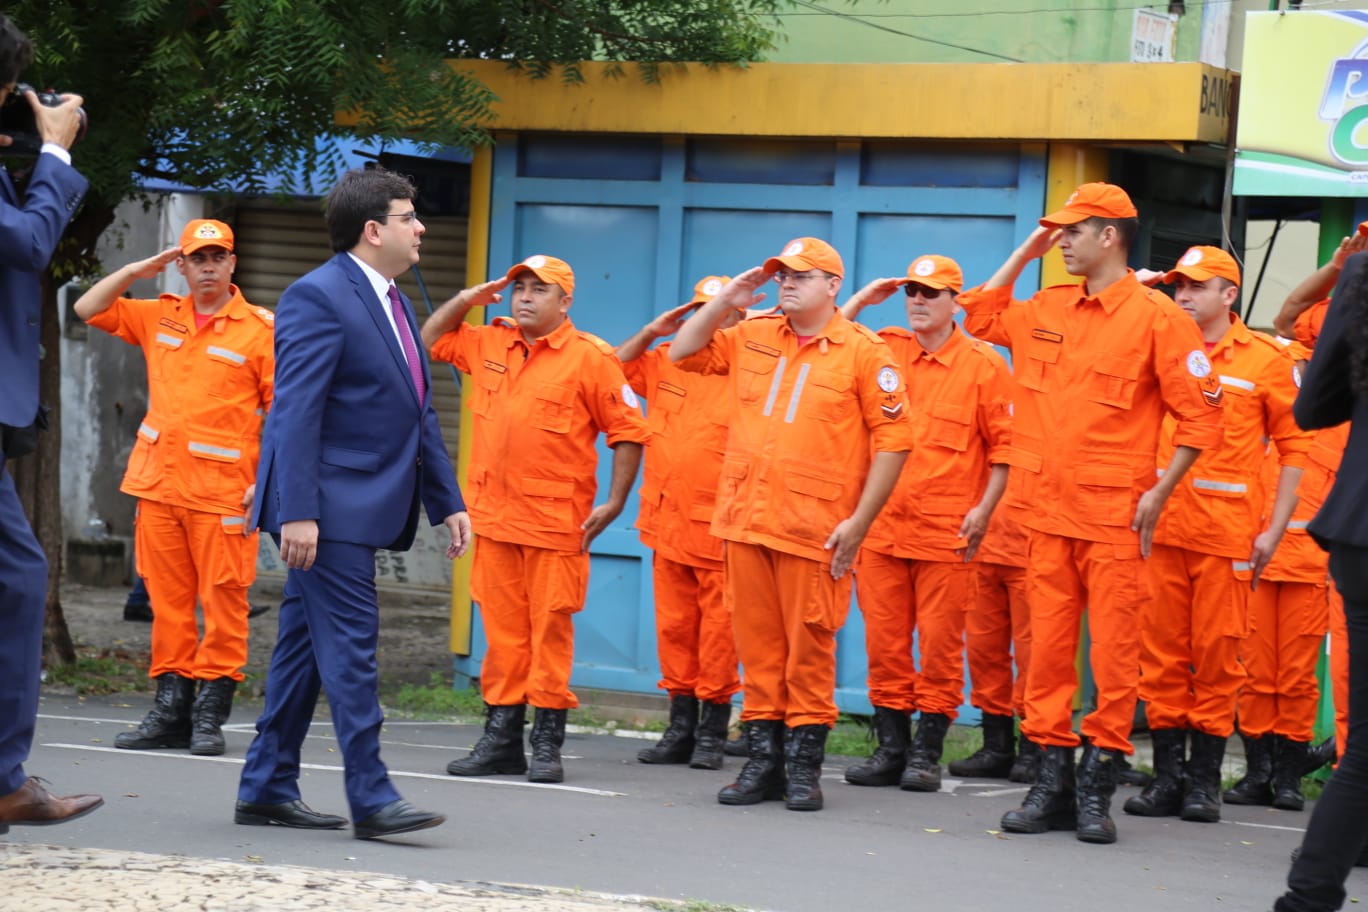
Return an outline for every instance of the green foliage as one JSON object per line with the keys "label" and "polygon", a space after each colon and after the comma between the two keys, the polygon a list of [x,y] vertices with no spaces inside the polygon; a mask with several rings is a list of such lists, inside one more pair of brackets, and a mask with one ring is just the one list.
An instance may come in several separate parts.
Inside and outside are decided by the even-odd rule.
{"label": "green foliage", "polygon": [[384,699],[385,707],[392,713],[420,718],[480,718],[484,712],[484,704],[479,692],[471,688],[457,690],[442,674],[433,673],[426,686],[405,684]]}
{"label": "green foliage", "polygon": [[[826,745],[826,753],[830,755],[861,758],[868,757],[878,744],[872,728],[872,717],[860,715],[841,715],[834,729],[829,733]],[[982,746],[982,732],[981,728],[962,725],[951,725],[947,732],[943,746],[942,764],[968,757]],[[912,729],[915,733],[915,718]]]}
{"label": "green foliage", "polygon": [[630,62],[646,80],[659,79],[667,62],[745,63],[772,47],[774,14],[784,0],[401,0],[379,4],[351,0],[72,0],[20,0],[7,4],[5,13],[29,33],[35,44],[35,62],[23,76],[31,84],[81,93],[90,116],[89,136],[74,150],[77,166],[91,180],[92,194],[54,268],[60,276],[82,270],[117,204],[137,192],[138,178],[161,178],[207,190],[261,193],[272,173],[302,169],[308,175],[337,163],[347,142],[408,136],[437,145],[471,147],[488,141],[492,96],[485,86],[449,64],[461,58],[501,59],[535,77],[559,71],[566,80],[579,78],[575,63],[588,58]]}
{"label": "green foliage", "polygon": [[76,695],[99,695],[143,691],[151,689],[147,673],[147,656],[120,649],[91,650],[82,648],[75,663],[47,668],[44,673],[44,684],[71,689]]}

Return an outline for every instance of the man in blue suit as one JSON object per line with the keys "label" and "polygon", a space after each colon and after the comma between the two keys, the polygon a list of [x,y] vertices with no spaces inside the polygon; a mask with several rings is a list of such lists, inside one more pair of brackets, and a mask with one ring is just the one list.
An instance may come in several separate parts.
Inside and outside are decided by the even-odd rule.
{"label": "man in blue suit", "polygon": [[279,614],[278,639],[267,675],[266,703],[241,776],[235,822],[331,830],[345,825],[345,818],[313,811],[301,801],[298,781],[300,754],[321,685],[326,691],[345,766],[345,787],[356,839],[383,837],[439,825],[444,816],[417,809],[399,796],[378,753],[383,715],[378,701],[376,652],[379,618],[374,577],[376,549],[407,550],[414,540],[420,509],[451,532],[448,558],[463,555],[471,540],[470,524],[430,399],[430,376],[413,311],[392,281],[418,261],[423,227],[413,206],[414,188],[407,178],[378,169],[348,172],[328,196],[326,217],[334,258],[288,287],[280,299],[275,322],[276,388],[263,439],[253,524],[274,535],[289,571]]}
{"label": "man in blue suit", "polygon": [[[41,304],[40,277],[88,185],[70,163],[69,148],[79,133],[81,97],[65,94],[59,107],[42,107],[30,89],[24,99],[14,99],[18,76],[32,59],[32,42],[6,17],[0,13],[0,103],[30,104],[42,144],[22,202],[6,170],[0,167],[0,834],[13,825],[44,825],[73,819],[100,807],[103,799],[94,795],[59,797],[49,794],[40,781],[25,774],[23,766],[32,744],[37,712],[47,579],[47,561],[26,519],[13,482],[4,469],[5,461],[30,451],[37,431]],[[11,145],[10,136],[0,136],[0,146]]]}

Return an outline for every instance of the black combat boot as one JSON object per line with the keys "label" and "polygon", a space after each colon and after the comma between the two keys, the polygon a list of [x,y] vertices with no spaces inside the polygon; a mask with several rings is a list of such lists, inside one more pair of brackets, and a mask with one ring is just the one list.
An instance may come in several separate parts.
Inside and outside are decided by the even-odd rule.
{"label": "black combat boot", "polygon": [[1008,777],[1016,759],[1013,745],[1014,731],[1012,716],[993,715],[985,713],[982,718],[983,744],[978,751],[964,759],[952,761],[947,765],[951,775],[960,776],[1002,779]]}
{"label": "black combat boot", "polygon": [[1149,817],[1164,817],[1176,815],[1180,812],[1185,791],[1185,758],[1188,729],[1151,729],[1151,737],[1153,746],[1155,778],[1140,794],[1131,797],[1123,804],[1123,810],[1130,815]]}
{"label": "black combat boot", "polygon": [[1154,781],[1154,776],[1135,768],[1124,754],[1119,754],[1117,763],[1118,785],[1124,785],[1142,788],[1148,787]]}
{"label": "black combat boot", "polygon": [[1008,832],[1030,834],[1042,833],[1053,829],[1068,830],[1077,826],[1077,809],[1075,797],[1075,751],[1074,747],[1050,746],[1044,749],[1034,785],[1029,791],[1022,806],[1005,814],[1001,821],[1001,828]]}
{"label": "black combat boot", "polygon": [[1043,749],[1021,732],[1018,738],[1017,757],[1008,775],[1009,781],[1018,783],[1033,784],[1036,779],[1040,763],[1043,757]]}
{"label": "black combat boot", "polygon": [[1187,768],[1187,780],[1179,816],[1186,821],[1215,823],[1220,821],[1221,791],[1221,769],[1227,738],[1203,733],[1193,730],[1191,734],[1191,745]]}
{"label": "black combat boot", "polygon": [[787,742],[787,764],[786,809],[798,811],[810,811],[821,810],[823,806],[823,796],[820,784],[825,744],[829,729],[820,723],[794,727]]}
{"label": "black combat boot", "polygon": [[1246,771],[1243,777],[1222,795],[1224,802],[1236,805],[1254,805],[1265,806],[1273,803],[1272,781],[1273,765],[1272,753],[1275,737],[1270,734],[1255,736],[1241,734],[1246,760]]}
{"label": "black combat boot", "polygon": [[190,751],[194,755],[215,756],[224,754],[226,745],[221,729],[230,714],[237,682],[227,676],[215,679],[203,681],[198,694],[192,705]]}
{"label": "black combat boot", "polygon": [[939,791],[941,783],[941,772],[939,763],[942,754],[944,739],[950,724],[949,715],[921,712],[917,729],[907,753],[907,766],[900,779],[899,786],[903,790],[923,792]]}
{"label": "black combat boot", "polygon": [[654,745],[638,752],[637,757],[640,762],[650,764],[688,764],[694,748],[699,706],[698,700],[692,695],[672,695],[670,699],[669,723],[660,740]]}
{"label": "black combat boot", "polygon": [[701,713],[695,736],[695,743],[689,762],[690,768],[699,769],[718,770],[723,767],[726,739],[731,710],[730,702],[713,703],[705,701],[701,703]]}
{"label": "black combat boot", "polygon": [[718,792],[718,802],[725,805],[750,805],[766,800],[781,800],[785,792],[785,757],[784,740],[785,726],[781,720],[755,720],[745,723],[744,733],[748,758],[736,781]]}
{"label": "black combat boot", "polygon": [[908,748],[911,741],[910,718],[908,713],[887,707],[875,706],[874,710],[873,725],[878,745],[869,759],[849,766],[845,772],[845,780],[853,785],[868,786],[889,786],[897,784],[906,766]]}
{"label": "black combat boot", "polygon": [[522,704],[498,706],[486,705],[486,723],[482,735],[468,756],[451,761],[446,768],[447,774],[461,776],[480,776],[502,774],[523,774],[528,770],[523,745],[526,706]]}
{"label": "black combat boot", "polygon": [[1091,743],[1084,750],[1077,772],[1077,811],[1076,824],[1078,841],[1097,844],[1111,844],[1117,840],[1116,828],[1110,816],[1110,803],[1118,782],[1118,759],[1123,756],[1120,752],[1100,749]]}
{"label": "black combat boot", "polygon": [[540,783],[556,783],[564,781],[564,774],[560,752],[564,742],[568,709],[549,709],[537,707],[534,713],[534,720],[529,739],[532,751],[532,758],[527,774],[528,781]]}
{"label": "black combat boot", "polygon": [[1300,787],[1302,770],[1307,763],[1306,755],[1309,747],[1309,742],[1293,741],[1285,736],[1275,735],[1275,753],[1273,761],[1273,772],[1272,787],[1273,791],[1272,806],[1279,809],[1293,811],[1301,811],[1304,807],[1304,798]]}
{"label": "black combat boot", "polygon": [[1333,735],[1318,744],[1311,746],[1307,752],[1307,762],[1302,768],[1302,776],[1308,776],[1324,767],[1335,763],[1337,759],[1337,744]]}
{"label": "black combat boot", "polygon": [[195,680],[168,671],[156,678],[157,684],[153,707],[134,731],[119,733],[115,739],[115,747],[136,750],[162,748],[188,748],[191,740],[191,711],[195,696]]}

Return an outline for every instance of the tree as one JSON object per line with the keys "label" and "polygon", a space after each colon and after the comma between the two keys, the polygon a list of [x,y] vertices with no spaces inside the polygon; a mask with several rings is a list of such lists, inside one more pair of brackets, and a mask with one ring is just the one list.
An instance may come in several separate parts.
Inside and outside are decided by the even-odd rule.
{"label": "tree", "polygon": [[[82,0],[16,0],[4,10],[35,42],[35,61],[23,78],[37,86],[80,92],[90,117],[89,135],[73,150],[76,166],[91,180],[91,191],[56,254],[45,286],[43,400],[58,407],[60,372],[55,288],[73,275],[94,274],[96,242],[113,221],[116,205],[139,194],[142,180],[158,177],[205,190],[260,194],[274,173],[336,167],[344,141],[410,137],[440,145],[472,147],[488,142],[491,94],[485,86],[445,64],[456,58],[502,59],[536,79],[557,72],[575,81],[579,60],[596,59],[625,62],[647,80],[668,78],[666,63],[684,61],[738,65],[758,58],[774,41],[773,15],[787,0],[316,0]],[[52,665],[75,658],[58,597],[62,546],[58,483],[59,414],[34,458],[16,463],[16,482],[51,562],[45,659]],[[353,115],[354,126],[338,126],[338,114]]]}

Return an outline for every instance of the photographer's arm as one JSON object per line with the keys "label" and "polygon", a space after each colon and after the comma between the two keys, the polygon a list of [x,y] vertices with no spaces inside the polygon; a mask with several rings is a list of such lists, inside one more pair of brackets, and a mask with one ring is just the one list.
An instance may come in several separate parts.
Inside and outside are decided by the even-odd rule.
{"label": "photographer's arm", "polygon": [[129,287],[137,279],[153,278],[180,255],[180,247],[171,247],[151,257],[125,266],[106,276],[89,289],[74,305],[75,314],[85,322],[107,310]]}

